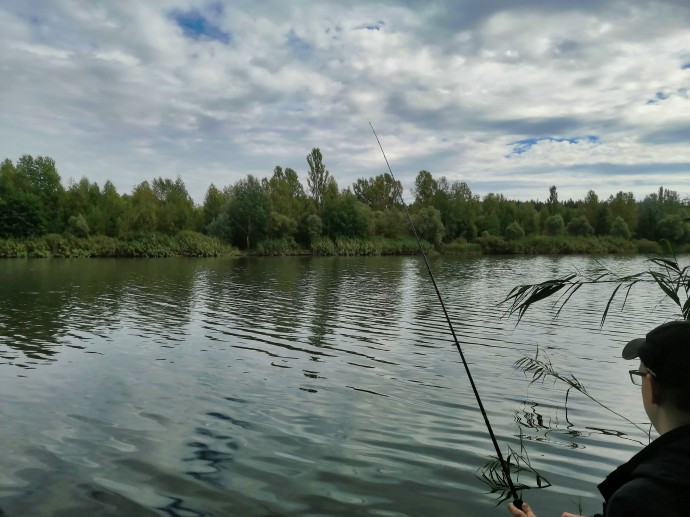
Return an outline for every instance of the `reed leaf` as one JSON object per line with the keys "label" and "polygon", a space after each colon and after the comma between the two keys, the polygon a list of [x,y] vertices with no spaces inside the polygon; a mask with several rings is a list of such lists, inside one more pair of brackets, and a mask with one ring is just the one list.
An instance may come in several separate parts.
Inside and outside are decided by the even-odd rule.
{"label": "reed leaf", "polygon": [[[674,303],[678,308],[684,319],[690,319],[690,265],[681,268],[675,255],[670,258],[664,257],[655,257],[647,259],[649,266],[646,270],[632,274],[621,276],[603,266],[590,276],[579,272],[533,284],[524,284],[514,287],[500,304],[507,307],[506,311],[507,315],[517,315],[517,325],[530,308],[559,292],[563,294],[555,300],[553,307],[555,310],[554,319],[558,318],[564,308],[582,287],[603,284],[611,284],[613,289],[603,310],[600,326],[603,327],[615,299],[624,291],[625,295],[620,310],[625,308],[632,288],[640,284],[652,284],[659,288],[665,298]],[[684,295],[681,300],[679,293]]]}

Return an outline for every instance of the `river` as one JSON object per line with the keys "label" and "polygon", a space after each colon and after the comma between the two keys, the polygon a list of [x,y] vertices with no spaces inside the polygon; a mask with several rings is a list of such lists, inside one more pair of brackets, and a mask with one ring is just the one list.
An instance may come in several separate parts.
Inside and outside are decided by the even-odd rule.
{"label": "river", "polygon": [[[0,439],[0,506],[7,516],[139,515],[194,516],[467,516],[508,515],[476,474],[494,453],[466,375],[420,257],[301,257],[297,258],[0,260]],[[598,327],[610,288],[581,289],[556,320],[548,302],[529,311],[519,325],[497,305],[515,285],[605,265],[622,273],[646,268],[644,257],[437,257],[430,261],[501,448],[525,449],[533,465],[553,486],[523,493],[540,515],[559,515],[563,511],[593,513],[601,509],[596,483],[648,441],[646,434],[580,394],[571,392],[566,407],[564,386],[550,382],[533,384],[512,366],[518,359],[545,353],[558,371],[575,374],[591,395],[647,429],[646,417],[626,371],[638,365],[619,358],[622,345],[675,314],[654,288],[634,289],[623,312],[615,303],[603,328]]]}

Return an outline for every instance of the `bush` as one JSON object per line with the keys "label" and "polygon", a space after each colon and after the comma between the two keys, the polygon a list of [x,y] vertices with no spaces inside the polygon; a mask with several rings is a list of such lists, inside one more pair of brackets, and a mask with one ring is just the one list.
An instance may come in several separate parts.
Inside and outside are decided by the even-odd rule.
{"label": "bush", "polygon": [[560,214],[556,214],[547,218],[544,223],[544,235],[554,236],[563,234],[565,226],[563,218]]}
{"label": "bush", "polygon": [[295,255],[300,254],[300,250],[293,237],[286,238],[263,240],[257,245],[256,252],[257,255],[266,256],[278,256]]}
{"label": "bush", "polygon": [[508,240],[516,240],[521,239],[525,237],[525,231],[517,221],[513,221],[513,222],[509,224],[506,228],[505,233],[505,238]]}
{"label": "bush", "polygon": [[442,250],[444,254],[458,254],[481,253],[483,249],[479,243],[470,243],[463,238],[459,238],[454,240],[450,243],[444,245]]}
{"label": "bush", "polygon": [[206,236],[197,232],[187,230],[183,230],[174,237],[172,244],[173,251],[178,255],[194,257],[208,257],[238,254],[237,250],[223,243],[217,238]]}
{"label": "bush", "polygon": [[321,239],[321,235],[323,230],[323,224],[321,219],[318,215],[312,214],[307,217],[306,222],[307,231],[309,238],[309,242],[313,244]]}
{"label": "bush", "polygon": [[609,233],[611,236],[621,238],[627,240],[631,238],[631,233],[625,220],[621,217],[617,216],[613,222],[610,229]]}
{"label": "bush", "polygon": [[335,242],[335,252],[339,255],[382,255],[382,247],[380,239],[370,239],[338,238]]}
{"label": "bush", "polygon": [[475,241],[481,246],[482,252],[489,254],[512,254],[517,252],[516,247],[499,236],[492,235],[488,235],[479,238]]}
{"label": "bush", "polygon": [[328,256],[335,255],[335,245],[331,239],[322,237],[312,239],[310,247],[311,253],[314,255],[319,255]]}
{"label": "bush", "polygon": [[6,239],[0,239],[0,258],[22,258],[27,257],[27,251],[25,246],[24,241],[11,238]]}
{"label": "bush", "polygon": [[[395,239],[381,239],[381,254],[386,255],[414,255],[419,253],[419,246],[416,239],[413,237],[400,237]],[[427,254],[434,253],[434,247],[426,241],[422,240],[422,248]]]}
{"label": "bush", "polygon": [[86,220],[82,214],[77,214],[69,217],[67,225],[67,232],[77,237],[83,238],[88,236],[90,232],[89,226]]}
{"label": "bush", "polygon": [[566,228],[569,235],[576,236],[592,236],[594,233],[594,228],[590,224],[586,216],[582,215],[570,220]]}

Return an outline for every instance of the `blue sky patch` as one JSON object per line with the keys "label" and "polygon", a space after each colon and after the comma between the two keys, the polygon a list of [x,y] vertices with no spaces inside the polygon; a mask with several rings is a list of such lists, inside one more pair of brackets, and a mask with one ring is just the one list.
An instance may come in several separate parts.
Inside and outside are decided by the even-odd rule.
{"label": "blue sky patch", "polygon": [[360,30],[365,29],[363,30],[375,31],[379,31],[383,28],[384,22],[380,20],[375,23],[370,23],[359,26],[356,29]]}
{"label": "blue sky patch", "polygon": [[306,60],[310,58],[313,53],[314,49],[308,42],[301,38],[292,30],[288,33],[287,40],[287,45],[290,50],[295,57],[301,60]]}
{"label": "blue sky patch", "polygon": [[670,93],[666,93],[661,91],[655,93],[655,95],[653,99],[648,100],[645,104],[649,105],[650,104],[657,104],[661,101],[668,99],[671,95]]}
{"label": "blue sky patch", "polygon": [[513,142],[507,145],[513,146],[513,149],[506,157],[523,154],[529,150],[535,145],[540,142],[545,141],[561,142],[578,143],[583,142],[594,143],[599,141],[599,137],[594,135],[589,135],[584,137],[566,138],[542,137],[537,137],[529,138]]}
{"label": "blue sky patch", "polygon": [[688,63],[681,66],[682,71],[683,70],[686,70],[690,69],[690,63]]}
{"label": "blue sky patch", "polygon": [[218,41],[225,44],[229,43],[231,39],[231,34],[223,31],[212,23],[197,10],[187,11],[189,12],[176,11],[171,14],[171,17],[183,31],[187,37],[197,40],[211,40]]}

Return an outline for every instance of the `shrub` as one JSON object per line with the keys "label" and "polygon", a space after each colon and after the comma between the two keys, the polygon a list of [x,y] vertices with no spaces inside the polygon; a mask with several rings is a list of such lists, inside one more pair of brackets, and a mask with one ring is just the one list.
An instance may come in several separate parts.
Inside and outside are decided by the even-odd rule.
{"label": "shrub", "polygon": [[493,235],[488,235],[477,239],[476,242],[480,245],[483,252],[489,254],[511,254],[516,252],[515,247],[501,237]]}
{"label": "shrub", "polygon": [[477,253],[481,253],[482,249],[480,243],[470,243],[463,238],[458,238],[447,244],[443,245],[443,254],[460,254]]}
{"label": "shrub", "polygon": [[77,214],[69,217],[67,225],[67,232],[77,237],[83,238],[88,236],[90,232],[89,226],[86,220],[82,214]]}
{"label": "shrub", "polygon": [[561,235],[564,231],[565,226],[563,218],[560,214],[556,214],[547,218],[544,223],[544,234],[552,236]]}
{"label": "shrub", "polygon": [[313,255],[321,255],[326,256],[335,255],[335,245],[331,239],[327,238],[320,237],[312,240],[310,247],[311,251]]}
{"label": "shrub", "polygon": [[575,236],[592,236],[594,233],[594,228],[590,224],[586,216],[582,215],[570,220],[566,227],[568,234]]}
{"label": "shrub", "polygon": [[609,233],[611,236],[621,238],[627,240],[631,238],[631,233],[625,220],[621,217],[617,216],[613,222],[610,229]]}
{"label": "shrub", "polygon": [[506,228],[505,233],[505,238],[508,240],[516,240],[521,239],[525,237],[525,232],[521,225],[516,221],[511,222]]}
{"label": "shrub", "polygon": [[269,256],[276,256],[295,255],[300,253],[299,248],[293,237],[288,237],[286,238],[265,240],[258,243],[256,250],[256,255]]}

